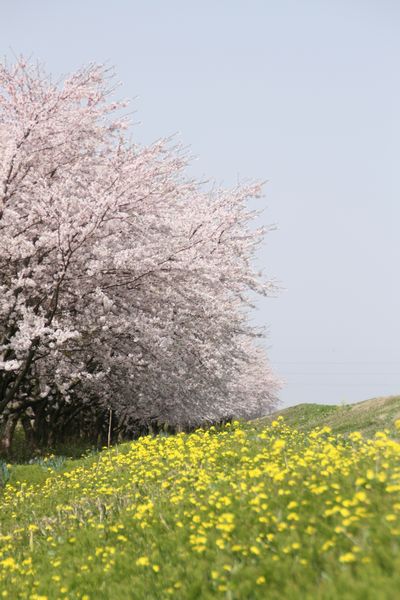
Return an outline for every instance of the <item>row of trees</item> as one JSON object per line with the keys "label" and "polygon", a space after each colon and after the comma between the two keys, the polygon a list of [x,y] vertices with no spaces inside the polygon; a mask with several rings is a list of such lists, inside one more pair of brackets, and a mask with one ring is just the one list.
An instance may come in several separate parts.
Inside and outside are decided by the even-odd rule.
{"label": "row of trees", "polygon": [[145,148],[129,142],[129,121],[120,115],[126,104],[113,101],[113,79],[103,66],[90,65],[61,82],[53,82],[41,67],[20,59],[15,65],[0,65],[0,438],[3,450],[8,451],[17,424],[23,427],[28,443],[34,446],[52,445],[74,435],[103,444],[111,424],[112,437],[130,436],[167,426],[174,430],[222,420],[235,416],[247,418],[267,412],[275,402],[279,385],[257,340],[263,333],[248,324],[249,292],[270,293],[274,287],[252,268],[254,253],[266,230],[250,228],[256,213],[248,209],[248,199],[260,196],[260,185],[205,191],[204,186],[185,176],[186,154],[165,139]]}

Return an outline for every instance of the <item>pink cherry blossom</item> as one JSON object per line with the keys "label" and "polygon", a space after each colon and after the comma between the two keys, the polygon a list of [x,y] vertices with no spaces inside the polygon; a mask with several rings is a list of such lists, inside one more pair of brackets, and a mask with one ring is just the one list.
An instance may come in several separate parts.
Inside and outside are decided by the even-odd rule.
{"label": "pink cherry blossom", "polygon": [[250,226],[257,214],[248,208],[248,199],[261,196],[259,183],[228,189],[209,189],[185,175],[187,158],[183,150],[164,139],[146,148],[129,142],[128,121],[122,114],[126,104],[109,100],[114,93],[112,74],[104,66],[91,65],[55,84],[40,66],[22,59],[12,66],[0,65],[0,421],[6,446],[16,422],[21,421],[28,439],[49,444],[71,434],[93,439],[103,436],[112,412],[114,436],[133,435],[150,427],[188,428],[233,417],[249,418],[268,412],[276,401],[279,382],[270,369],[265,353],[257,341],[261,333],[249,324],[250,294],[254,292],[266,295],[275,292],[274,282],[262,280],[251,264],[267,230]]}

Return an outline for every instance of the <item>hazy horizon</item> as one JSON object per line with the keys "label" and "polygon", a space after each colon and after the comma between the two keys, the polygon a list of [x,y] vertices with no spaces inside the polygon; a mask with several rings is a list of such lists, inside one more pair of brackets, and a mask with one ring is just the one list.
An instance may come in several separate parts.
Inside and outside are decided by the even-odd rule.
{"label": "hazy horizon", "polygon": [[196,177],[213,179],[227,187],[248,179],[266,180],[263,222],[277,224],[277,230],[269,234],[259,257],[259,265],[286,288],[276,299],[259,299],[255,322],[268,327],[267,345],[272,366],[287,383],[281,395],[284,406],[305,402],[338,403],[400,393],[400,325],[398,314],[400,279],[397,270],[399,260],[400,184],[397,174],[400,150],[400,82],[398,72],[400,52],[400,5],[393,1],[270,1],[171,2],[74,1],[66,2],[4,0],[0,28],[3,55],[12,60],[14,54],[31,55],[45,63],[48,70],[58,76],[91,61],[114,65],[122,85],[120,96],[134,99],[136,141],[144,144],[174,133],[196,158],[190,169]]}

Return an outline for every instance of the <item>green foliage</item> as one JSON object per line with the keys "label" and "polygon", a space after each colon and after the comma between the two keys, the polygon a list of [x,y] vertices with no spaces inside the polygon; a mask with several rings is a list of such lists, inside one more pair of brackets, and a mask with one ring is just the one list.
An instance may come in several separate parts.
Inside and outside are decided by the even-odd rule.
{"label": "green foliage", "polygon": [[37,464],[46,469],[51,469],[57,471],[61,470],[65,463],[66,458],[61,455],[50,455],[45,457],[40,456],[30,460],[29,463],[32,464]]}

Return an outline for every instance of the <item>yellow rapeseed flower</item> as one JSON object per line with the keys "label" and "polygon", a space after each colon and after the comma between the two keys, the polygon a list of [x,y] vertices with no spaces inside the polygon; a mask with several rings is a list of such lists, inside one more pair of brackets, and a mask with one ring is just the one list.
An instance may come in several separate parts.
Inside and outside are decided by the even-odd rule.
{"label": "yellow rapeseed flower", "polygon": [[344,554],[339,557],[339,562],[344,563],[351,563],[356,561],[356,557],[353,552],[349,552]]}

